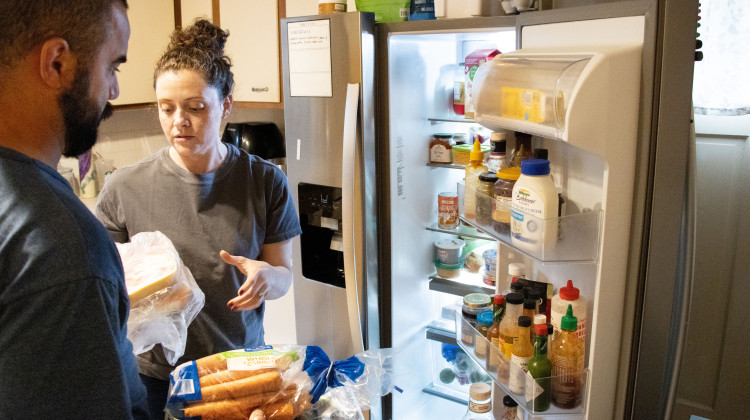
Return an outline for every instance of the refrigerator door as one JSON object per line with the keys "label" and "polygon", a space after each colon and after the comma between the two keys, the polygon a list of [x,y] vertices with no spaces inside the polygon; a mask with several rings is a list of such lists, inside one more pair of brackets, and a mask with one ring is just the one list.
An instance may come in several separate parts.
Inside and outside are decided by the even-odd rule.
{"label": "refrigerator door", "polygon": [[294,303],[297,343],[318,345],[334,360],[344,359],[368,347],[368,341],[379,342],[377,316],[368,315],[367,289],[377,286],[376,224],[374,194],[364,194],[374,190],[375,177],[374,144],[374,17],[367,13],[347,13],[283,19],[281,27],[286,148],[289,184],[299,209],[303,233],[293,241]]}

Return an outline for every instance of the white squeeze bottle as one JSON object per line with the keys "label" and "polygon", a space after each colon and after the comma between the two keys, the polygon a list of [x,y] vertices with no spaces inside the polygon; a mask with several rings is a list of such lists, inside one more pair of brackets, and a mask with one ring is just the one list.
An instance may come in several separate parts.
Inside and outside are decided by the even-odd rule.
{"label": "white squeeze bottle", "polygon": [[521,175],[513,188],[511,203],[511,240],[513,245],[520,249],[543,255],[553,249],[557,241],[558,215],[558,196],[557,189],[550,174],[550,162],[545,159],[528,159],[521,162]]}
{"label": "white squeeze bottle", "polygon": [[586,339],[586,325],[587,307],[586,300],[580,296],[580,290],[573,286],[573,280],[568,280],[566,286],[559,288],[558,293],[553,296],[551,302],[551,309],[550,314],[551,322],[554,327],[554,336],[556,338],[560,334],[562,318],[566,315],[568,305],[572,305],[573,314],[578,320],[576,335],[577,335],[585,345]]}

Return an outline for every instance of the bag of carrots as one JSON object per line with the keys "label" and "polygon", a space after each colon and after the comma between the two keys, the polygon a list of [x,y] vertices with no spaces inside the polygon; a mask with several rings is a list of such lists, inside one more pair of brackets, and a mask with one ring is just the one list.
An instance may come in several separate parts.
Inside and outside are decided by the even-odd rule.
{"label": "bag of carrots", "polygon": [[326,354],[317,346],[281,345],[222,352],[180,365],[170,374],[170,387],[167,411],[171,418],[183,420],[257,420],[275,420],[343,418],[362,419],[362,411],[369,409],[371,400],[391,392],[390,355],[389,349],[373,350],[361,353],[348,359],[331,363]]}

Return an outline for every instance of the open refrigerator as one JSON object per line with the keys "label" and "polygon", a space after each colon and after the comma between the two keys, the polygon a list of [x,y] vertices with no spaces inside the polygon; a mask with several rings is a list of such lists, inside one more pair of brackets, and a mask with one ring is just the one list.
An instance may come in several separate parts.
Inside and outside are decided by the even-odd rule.
{"label": "open refrigerator", "polygon": [[[381,346],[399,349],[394,368],[399,387],[412,392],[396,393],[384,400],[385,418],[459,418],[465,410],[470,382],[486,381],[494,384],[493,406],[496,419],[503,412],[502,399],[507,394],[518,402],[519,418],[611,418],[617,413],[636,417],[666,410],[685,308],[681,300],[690,282],[685,269],[691,250],[686,241],[689,107],[677,106],[681,113],[666,115],[671,95],[689,99],[691,84],[676,86],[673,92],[659,91],[661,61],[674,59],[665,48],[672,40],[657,23],[665,2],[626,2],[493,18],[448,20],[434,24],[418,22],[384,24],[378,27],[378,112],[380,268]],[[482,274],[463,271],[457,278],[443,278],[436,273],[434,242],[447,238],[461,238],[468,248],[497,250],[496,276],[505,290],[508,264],[521,261],[527,268],[526,278],[551,285],[555,293],[571,279],[587,302],[586,368],[582,375],[582,403],[569,410],[554,406],[542,413],[526,407],[526,395],[512,392],[460,336],[469,326],[461,317],[462,296],[472,293],[495,294],[495,288],[483,283]],[[508,156],[516,133],[532,135],[532,147],[547,149],[553,179],[566,200],[566,214],[552,220],[536,220],[557,239],[532,250],[517,247],[508,235],[463,214],[459,229],[440,229],[437,222],[439,192],[457,192],[462,206],[464,193],[464,165],[429,163],[428,145],[434,133],[466,133],[471,137],[489,131],[508,133]],[[495,47],[502,53],[477,71],[474,88],[475,116],[470,121],[452,112],[452,70],[473,50]],[[654,197],[657,186],[674,182],[670,213],[658,212],[662,197]],[[658,291],[644,296],[644,285],[662,280],[651,267],[661,267],[674,276]],[[690,38],[684,35],[677,46],[686,65],[693,65]],[[642,367],[644,350],[664,364],[648,372]],[[654,128],[684,122],[679,132],[664,134]],[[668,308],[661,319],[648,311],[649,304]],[[659,340],[643,342],[643,336],[659,329],[664,335]],[[678,152],[657,163],[653,159],[666,148]],[[480,194],[475,199],[491,207],[494,199]],[[695,25],[694,8],[681,17]],[[664,232],[652,227],[657,223],[670,224]],[[526,112],[518,112],[515,100],[522,102]],[[649,374],[655,381],[646,386]],[[452,406],[439,400],[460,403]]]}
{"label": "open refrigerator", "polygon": [[[374,24],[371,13],[352,13],[282,19],[281,31],[288,177],[303,226],[303,236],[294,240],[294,313],[298,343],[320,345],[336,360],[365,348],[394,348],[394,392],[372,407],[370,418],[401,419],[460,418],[466,411],[469,384],[478,381],[492,382],[495,418],[501,417],[503,396],[510,394],[519,404],[519,418],[646,418],[668,410],[685,311],[682,299],[689,284],[688,150],[692,72],[669,73],[692,65],[696,8],[669,9],[667,0],[643,0],[525,13],[515,16]],[[477,249],[497,250],[496,273],[502,283],[509,262],[525,262],[529,279],[550,284],[555,292],[571,279],[587,302],[586,357],[582,403],[572,409],[553,408],[540,414],[526,408],[522,395],[512,393],[458,337],[464,327],[460,315],[462,296],[472,293],[494,294],[495,288],[484,284],[480,274],[463,272],[458,278],[442,278],[436,273],[434,242],[458,236]],[[465,216],[460,230],[440,229],[437,224],[437,195],[449,191],[465,194],[463,165],[429,164],[428,145],[434,133],[483,133],[506,131],[511,152],[516,132],[532,135],[532,147],[547,149],[554,180],[566,198],[566,214],[552,221],[558,233],[554,244],[531,252],[518,249],[508,237]],[[454,113],[451,104],[456,67],[473,50],[495,47],[503,53],[478,71],[475,118],[468,120]],[[540,117],[532,122],[502,112],[503,87],[539,93]]]}

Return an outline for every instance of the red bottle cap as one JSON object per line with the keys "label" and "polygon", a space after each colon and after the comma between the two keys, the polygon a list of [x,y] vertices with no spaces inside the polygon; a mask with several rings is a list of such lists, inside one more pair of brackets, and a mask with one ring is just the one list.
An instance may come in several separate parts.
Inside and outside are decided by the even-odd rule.
{"label": "red bottle cap", "polygon": [[542,336],[546,336],[548,331],[547,330],[547,324],[535,324],[535,334],[538,335]]}
{"label": "red bottle cap", "polygon": [[504,295],[500,294],[496,294],[495,296],[494,294],[494,304],[499,305],[504,304],[505,300],[505,299]]}
{"label": "red bottle cap", "polygon": [[573,287],[572,279],[567,281],[567,286],[559,288],[559,294],[562,299],[567,300],[576,300],[579,298],[580,292],[578,288]]}

